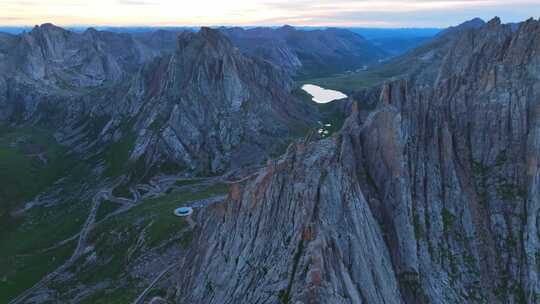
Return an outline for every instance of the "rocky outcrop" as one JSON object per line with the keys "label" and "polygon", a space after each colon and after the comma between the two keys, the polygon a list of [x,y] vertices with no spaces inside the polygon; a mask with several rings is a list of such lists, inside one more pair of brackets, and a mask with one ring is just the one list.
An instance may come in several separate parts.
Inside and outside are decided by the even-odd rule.
{"label": "rocky outcrop", "polygon": [[428,86],[413,79],[397,81],[384,86],[376,109],[367,117],[360,116],[356,107],[339,135],[317,142],[302,142],[292,145],[280,160],[271,163],[246,185],[236,185],[227,201],[199,215],[199,230],[194,239],[193,255],[185,262],[178,284],[177,302],[238,303],[533,303],[539,302],[538,259],[540,250],[538,221],[539,211],[539,175],[538,112],[540,97],[540,22],[532,19],[521,24],[516,31],[494,19],[482,28],[465,31],[445,56],[434,85]]}

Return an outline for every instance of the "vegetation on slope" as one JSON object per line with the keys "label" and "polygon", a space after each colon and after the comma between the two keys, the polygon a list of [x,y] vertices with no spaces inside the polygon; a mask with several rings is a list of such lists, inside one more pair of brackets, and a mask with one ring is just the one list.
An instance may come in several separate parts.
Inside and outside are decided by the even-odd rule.
{"label": "vegetation on slope", "polygon": [[[88,180],[89,166],[72,155],[62,146],[56,142],[53,136],[45,130],[32,128],[11,128],[2,124],[0,128],[0,198],[0,302],[5,302],[38,282],[40,278],[52,271],[64,262],[71,254],[75,245],[75,241],[60,242],[70,238],[78,233],[88,214],[89,210],[87,202],[77,196],[83,186],[80,182],[83,177]],[[23,213],[16,212],[35,197],[42,194],[44,203],[37,205]]]}
{"label": "vegetation on slope", "polygon": [[87,290],[92,290],[84,300],[84,303],[124,303],[133,301],[139,291],[144,289],[148,282],[133,277],[132,271],[135,265],[139,265],[144,258],[152,254],[159,255],[169,250],[184,250],[188,248],[191,241],[191,230],[186,220],[174,216],[172,211],[188,202],[226,193],[229,187],[221,183],[213,186],[202,188],[194,192],[188,191],[181,191],[171,192],[159,198],[148,199],[124,213],[109,218],[99,224],[91,233],[89,241],[94,249],[80,257],[68,271],[74,275],[70,280],[56,283],[53,288],[66,294],[83,286]]}
{"label": "vegetation on slope", "polygon": [[24,203],[54,184],[61,177],[67,176],[69,172],[76,172],[75,168],[79,169],[75,159],[67,155],[66,149],[56,143],[52,136],[44,131],[27,128],[15,129],[0,125],[0,183],[3,187],[0,187],[0,234],[13,228],[16,220],[11,214]]}

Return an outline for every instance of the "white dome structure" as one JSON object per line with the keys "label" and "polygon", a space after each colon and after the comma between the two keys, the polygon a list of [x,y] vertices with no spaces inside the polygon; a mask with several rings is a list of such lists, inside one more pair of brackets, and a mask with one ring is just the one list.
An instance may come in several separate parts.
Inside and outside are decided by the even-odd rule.
{"label": "white dome structure", "polygon": [[193,212],[193,208],[189,207],[181,207],[174,210],[174,215],[178,216],[179,217],[185,217],[190,216]]}

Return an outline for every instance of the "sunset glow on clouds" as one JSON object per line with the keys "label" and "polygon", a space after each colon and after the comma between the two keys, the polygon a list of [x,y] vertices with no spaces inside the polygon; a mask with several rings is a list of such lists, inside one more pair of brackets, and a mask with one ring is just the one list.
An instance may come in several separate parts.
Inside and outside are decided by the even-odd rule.
{"label": "sunset glow on clouds", "polygon": [[52,22],[59,25],[107,25],[116,26],[139,25],[172,26],[221,25],[280,25],[285,24],[315,26],[361,26],[384,27],[443,27],[456,24],[474,17],[489,19],[495,16],[500,16],[504,22],[515,22],[540,15],[540,0],[380,0],[359,0],[355,1],[341,0],[321,0],[317,1],[297,0],[240,0],[218,1],[200,0],[194,1],[174,0],[0,0],[0,25],[31,25]]}

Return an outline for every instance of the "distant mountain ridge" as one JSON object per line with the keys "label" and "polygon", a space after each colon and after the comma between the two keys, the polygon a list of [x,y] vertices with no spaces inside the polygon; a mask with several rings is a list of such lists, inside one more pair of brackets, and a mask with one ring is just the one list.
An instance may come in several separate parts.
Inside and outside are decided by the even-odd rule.
{"label": "distant mountain ridge", "polygon": [[462,39],[474,30],[481,28],[487,24],[481,18],[475,18],[453,27],[450,27],[425,41],[418,47],[409,51],[404,54],[391,59],[373,69],[373,73],[385,75],[387,79],[413,77],[416,81],[431,84],[438,79],[439,70],[443,62],[449,51],[457,46],[457,40]]}
{"label": "distant mountain ridge", "polygon": [[367,65],[374,64],[388,56],[386,52],[368,41],[361,36],[345,29],[331,28],[320,30],[299,30],[289,26],[285,26],[278,28],[254,28],[250,29],[236,28],[220,28],[241,50],[247,54],[265,59],[287,70],[290,74],[300,76],[329,74],[360,69]]}
{"label": "distant mountain ridge", "polygon": [[384,50],[393,56],[399,56],[429,41],[439,33],[443,30],[442,29],[434,28],[346,28],[363,36],[375,45]]}

